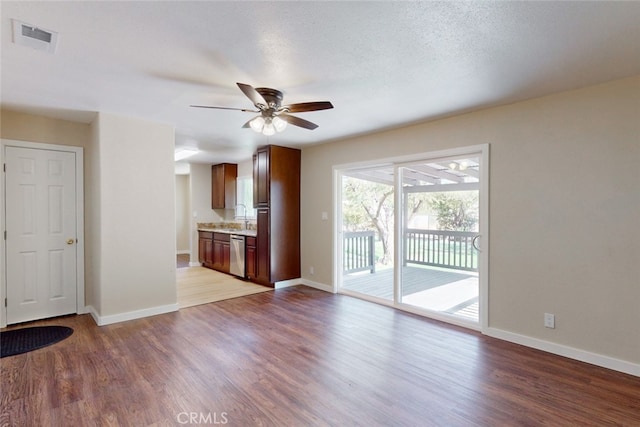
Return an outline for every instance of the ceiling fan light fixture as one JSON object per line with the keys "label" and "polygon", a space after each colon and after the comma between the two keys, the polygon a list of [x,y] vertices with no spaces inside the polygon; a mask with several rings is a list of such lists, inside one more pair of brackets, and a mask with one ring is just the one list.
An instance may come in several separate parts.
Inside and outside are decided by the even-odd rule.
{"label": "ceiling fan light fixture", "polygon": [[265,121],[264,128],[263,126],[262,132],[264,135],[269,136],[274,135],[276,131],[276,129],[271,119],[267,118]]}
{"label": "ceiling fan light fixture", "polygon": [[257,117],[250,121],[250,126],[254,131],[258,132],[262,132],[265,124],[265,119],[261,116],[257,116]]}
{"label": "ceiling fan light fixture", "polygon": [[276,115],[272,120],[272,123],[275,128],[276,132],[282,132],[287,126],[287,122]]}

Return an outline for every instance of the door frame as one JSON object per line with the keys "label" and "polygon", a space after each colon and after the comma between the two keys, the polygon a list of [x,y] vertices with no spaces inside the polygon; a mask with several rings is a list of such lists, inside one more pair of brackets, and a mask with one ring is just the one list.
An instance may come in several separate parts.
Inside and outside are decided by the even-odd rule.
{"label": "door frame", "polygon": [[[481,252],[479,258],[479,298],[480,306],[479,321],[477,325],[471,325],[466,322],[458,322],[448,316],[439,316],[435,313],[429,313],[395,301],[391,303],[382,301],[373,301],[416,314],[484,332],[488,329],[489,307],[489,183],[490,170],[489,163],[490,143],[413,154],[346,164],[334,165],[333,170],[333,209],[334,227],[333,234],[334,238],[333,253],[333,293],[340,292],[342,265],[342,211],[341,177],[344,170],[351,169],[362,169],[393,165],[396,190],[399,184],[397,170],[400,166],[427,159],[453,157],[477,154],[480,158],[481,165],[480,172],[480,192],[479,209],[480,215],[479,228]],[[395,190],[395,217],[400,219],[401,200],[402,194]],[[395,221],[394,246],[397,250],[400,244],[399,235],[400,221]],[[394,253],[396,266],[398,265],[399,250]],[[399,274],[396,270],[394,283],[399,281]]]}
{"label": "door frame", "polygon": [[[76,232],[77,240],[76,263],[76,314],[82,314],[87,312],[85,304],[85,277],[84,254],[85,250],[84,229],[84,180],[83,151],[82,147],[2,139],[0,146],[0,160],[3,166],[3,172],[0,176],[0,210],[2,218],[1,222],[3,234],[6,229],[5,203],[6,199],[4,166],[5,162],[5,147],[14,147],[53,151],[71,152],[75,154],[76,178]],[[3,235],[3,242],[0,246],[0,271],[4,272],[0,276],[0,327],[5,327],[7,323],[5,302],[7,287],[5,262],[6,264],[6,241]]]}

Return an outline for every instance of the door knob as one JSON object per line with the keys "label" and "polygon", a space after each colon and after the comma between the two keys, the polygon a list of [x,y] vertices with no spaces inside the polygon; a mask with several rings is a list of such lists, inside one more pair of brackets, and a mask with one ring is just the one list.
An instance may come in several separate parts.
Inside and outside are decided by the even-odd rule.
{"label": "door knob", "polygon": [[71,238],[70,238],[66,240],[66,242],[68,245],[72,245],[75,241],[75,239]]}

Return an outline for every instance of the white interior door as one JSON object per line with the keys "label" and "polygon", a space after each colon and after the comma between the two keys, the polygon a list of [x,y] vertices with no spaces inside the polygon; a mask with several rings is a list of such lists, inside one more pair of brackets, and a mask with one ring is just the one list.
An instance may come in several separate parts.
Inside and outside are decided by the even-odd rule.
{"label": "white interior door", "polygon": [[5,176],[6,216],[6,306],[7,324],[16,323],[77,312],[77,275],[76,196],[76,153],[72,152],[14,147],[7,146],[5,152],[6,172]]}

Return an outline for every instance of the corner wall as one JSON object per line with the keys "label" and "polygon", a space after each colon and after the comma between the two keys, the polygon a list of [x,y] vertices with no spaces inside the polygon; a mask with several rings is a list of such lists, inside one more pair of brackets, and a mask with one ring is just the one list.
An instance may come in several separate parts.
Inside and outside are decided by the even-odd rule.
{"label": "corner wall", "polygon": [[90,163],[98,166],[92,172],[92,181],[94,185],[94,201],[99,207],[99,211],[94,211],[91,220],[96,238],[92,247],[97,256],[92,277],[93,295],[99,296],[99,307],[93,306],[93,314],[99,324],[105,324],[177,310],[175,245],[176,241],[174,153],[174,130],[171,126],[103,113],[99,113],[94,125],[96,137],[92,142],[98,146],[92,147]]}

